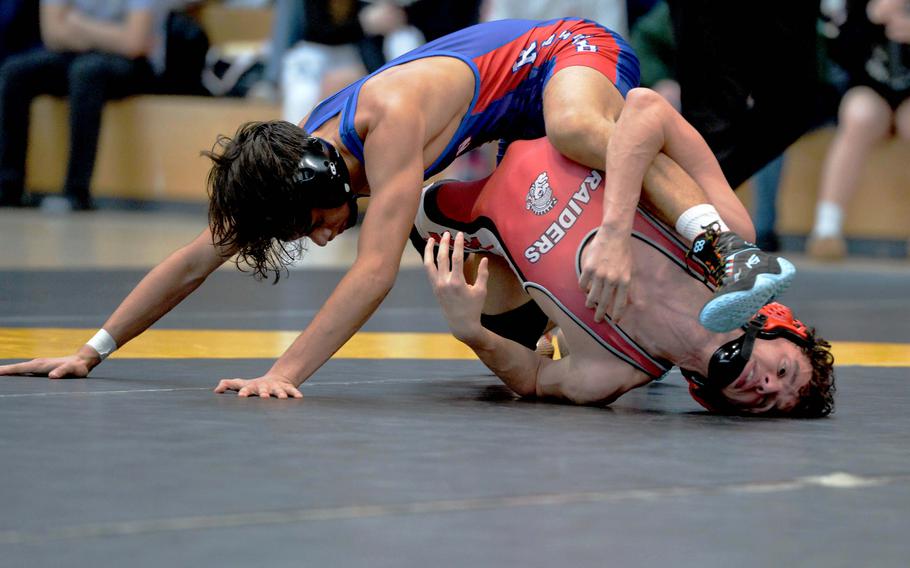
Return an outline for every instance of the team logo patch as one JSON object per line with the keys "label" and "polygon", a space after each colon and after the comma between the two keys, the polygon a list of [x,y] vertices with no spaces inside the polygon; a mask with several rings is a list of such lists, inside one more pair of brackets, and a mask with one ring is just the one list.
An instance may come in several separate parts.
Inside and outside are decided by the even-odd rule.
{"label": "team logo patch", "polygon": [[545,214],[553,209],[557,203],[557,199],[553,197],[553,192],[548,180],[548,176],[546,172],[542,172],[537,178],[531,186],[526,198],[526,209],[539,216]]}

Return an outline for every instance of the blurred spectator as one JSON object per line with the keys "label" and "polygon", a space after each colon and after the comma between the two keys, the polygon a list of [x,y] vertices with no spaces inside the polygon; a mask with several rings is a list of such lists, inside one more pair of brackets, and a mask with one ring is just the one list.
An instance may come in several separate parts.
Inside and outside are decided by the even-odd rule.
{"label": "blurred spectator", "polygon": [[729,182],[735,188],[780,154],[819,121],[819,110],[825,111],[819,103],[816,27],[819,11],[819,0],[768,0],[744,4],[727,0],[674,0],[669,3],[677,47],[677,75],[681,88],[682,114],[704,137],[716,155]]}
{"label": "blurred spectator", "polygon": [[[651,10],[639,16],[631,30],[630,41],[638,56],[641,68],[641,85],[652,89],[664,96],[679,111],[681,104],[681,89],[676,77],[676,46],[674,38],[669,6],[665,1],[660,0],[654,3]],[[758,247],[768,251],[775,251],[779,249],[778,237],[775,230],[777,196],[784,159],[782,153],[765,166],[751,178],[753,190],[753,209],[752,214],[756,229]]]}
{"label": "blurred spectator", "polygon": [[[360,13],[366,6],[364,2],[348,0],[275,0],[273,21],[263,79],[250,89],[249,96],[275,102],[282,98],[283,76],[288,65],[286,58],[290,50],[303,42],[309,44],[300,62],[291,65],[294,75],[292,82],[305,81],[313,84],[308,87],[311,93],[305,95],[309,102],[291,104],[296,109],[294,113],[320,99],[320,94],[328,92],[337,79],[330,77],[329,86],[322,86],[324,72],[330,67],[344,67],[342,75],[356,76],[379,68],[385,61],[382,51],[382,38],[366,33],[360,23]],[[297,97],[305,96],[298,93]]]}
{"label": "blurred spectator", "polygon": [[[266,81],[252,92],[253,96],[269,95],[276,100],[279,74],[284,104],[283,116],[290,121],[297,122],[320,100],[382,66],[386,60],[417,47],[427,39],[433,39],[478,22],[480,0],[419,0],[415,2],[394,2],[383,0],[368,3],[349,0],[314,0],[300,1],[278,0],[277,9],[289,14],[276,17],[272,40],[272,51],[266,73]],[[403,45],[390,48],[389,41],[395,38],[405,40]],[[285,23],[294,20],[306,22],[300,28]]]}
{"label": "blurred spectator", "polygon": [[291,43],[294,47],[281,56],[281,93],[284,104],[283,115],[286,120],[296,123],[306,115],[319,100],[367,73],[379,68],[385,61],[382,51],[382,37],[367,35],[360,23],[359,16],[365,5],[355,0],[304,0],[302,4],[298,1],[277,9],[290,11],[294,18],[300,17],[304,23],[299,41],[285,39],[283,43]]}
{"label": "blurred spectator", "polygon": [[628,26],[630,30],[634,28],[640,18],[647,14],[659,3],[665,0],[626,0],[626,7]]}
{"label": "blurred spectator", "polygon": [[655,90],[667,99],[678,111],[681,107],[680,88],[677,80],[676,65],[676,47],[668,3],[662,0],[653,3],[651,10],[639,16],[630,33],[630,43],[638,56],[641,72],[640,85]]}
{"label": "blurred spectator", "polygon": [[279,99],[282,69],[284,58],[288,50],[299,41],[304,39],[306,19],[305,8],[305,0],[275,0],[273,8],[272,27],[268,47],[268,54],[262,80],[251,87],[248,96],[262,100],[275,101]]}
{"label": "blurred spectator", "polygon": [[405,26],[412,26],[420,31],[425,41],[430,41],[479,22],[481,0],[374,0],[367,5],[361,14],[361,22],[365,30],[372,35],[387,36]]}
{"label": "blurred spectator", "polygon": [[40,29],[45,48],[10,57],[0,67],[0,168],[0,204],[7,206],[24,205],[24,176],[30,103],[39,93],[70,97],[70,154],[64,189],[66,207],[79,210],[91,209],[90,185],[96,154],[102,110],[105,101],[151,90],[156,75],[164,67],[164,2],[151,0],[42,0],[40,4]]}
{"label": "blurred spectator", "polygon": [[545,20],[566,17],[578,17],[592,20],[618,33],[624,37],[628,37],[628,30],[629,26],[627,17],[626,0],[485,0],[484,17],[487,21],[512,18]]}
{"label": "blurred spectator", "polygon": [[866,160],[875,145],[893,135],[910,140],[910,24],[910,3],[906,0],[848,0],[846,16],[832,54],[849,75],[850,87],[840,103],[837,130],[824,162],[814,224],[807,246],[808,253],[815,258],[831,260],[843,258],[846,254],[846,243],[842,233],[846,206],[857,190]]}
{"label": "blurred spectator", "polygon": [[785,154],[780,154],[760,170],[751,178],[752,194],[752,209],[751,213],[756,232],[756,245],[763,250],[772,252],[780,250],[780,243],[778,233],[776,229],[777,213],[777,201],[785,158]]}
{"label": "blurred spectator", "polygon": [[[263,80],[251,89],[250,96],[275,101],[281,98],[282,90],[290,90],[289,96],[294,100],[286,102],[284,114],[288,119],[307,111],[314,103],[360,77],[363,73],[375,71],[390,59],[433,39],[479,22],[480,0],[429,0],[403,1],[379,0],[372,2],[313,0],[276,0],[275,14],[267,61]],[[305,43],[287,59],[290,51],[301,42]],[[283,80],[285,71],[292,75]]]}
{"label": "blurred spectator", "polygon": [[[360,20],[366,32],[371,35],[383,36],[385,40],[385,53],[388,59],[393,59],[425,42],[430,41],[477,23],[480,21],[481,0],[376,0],[369,3],[361,13]],[[396,43],[396,36],[402,36],[401,46],[389,45]]]}
{"label": "blurred spectator", "polygon": [[0,65],[9,56],[40,46],[40,38],[38,24],[38,6],[34,0],[0,0]]}
{"label": "blurred spectator", "polygon": [[164,94],[187,95],[204,95],[208,94],[201,81],[202,73],[210,45],[208,36],[198,21],[180,7],[184,3],[179,0],[170,0],[173,7],[165,21],[165,60],[163,72],[157,78],[156,92]]}

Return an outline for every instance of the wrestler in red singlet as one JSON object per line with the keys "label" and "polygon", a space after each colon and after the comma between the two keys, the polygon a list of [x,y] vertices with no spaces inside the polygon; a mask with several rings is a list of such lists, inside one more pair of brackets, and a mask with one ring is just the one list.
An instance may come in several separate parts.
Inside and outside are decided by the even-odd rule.
{"label": "wrestler in red singlet", "polygon": [[[416,230],[424,240],[432,236],[438,241],[445,230],[465,232],[465,249],[474,252],[486,252],[505,257],[525,289],[534,288],[545,294],[599,343],[626,362],[656,378],[666,373],[673,365],[650,355],[608,318],[600,323],[594,322],[594,311],[585,307],[585,295],[578,285],[582,249],[598,228],[601,217],[604,181],[603,173],[580,165],[562,156],[545,138],[515,142],[494,173],[486,179],[473,182],[442,181],[424,189],[415,224]],[[638,208],[632,235],[663,253],[689,274],[713,289],[703,265],[686,256],[687,246],[672,230],[646,211]]]}

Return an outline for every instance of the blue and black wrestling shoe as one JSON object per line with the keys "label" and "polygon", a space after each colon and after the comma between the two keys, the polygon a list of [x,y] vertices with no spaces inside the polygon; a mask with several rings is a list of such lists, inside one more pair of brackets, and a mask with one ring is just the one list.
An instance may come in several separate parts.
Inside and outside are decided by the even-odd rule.
{"label": "blue and black wrestling shoe", "polygon": [[732,331],[748,323],[757,311],[785,291],[795,276],[796,270],[793,264],[784,258],[764,251],[730,231],[720,232],[719,225],[715,223],[695,238],[689,254],[704,263],[711,273],[710,277],[717,286],[713,298],[704,305],[699,314],[699,321],[707,329],[716,332]]}

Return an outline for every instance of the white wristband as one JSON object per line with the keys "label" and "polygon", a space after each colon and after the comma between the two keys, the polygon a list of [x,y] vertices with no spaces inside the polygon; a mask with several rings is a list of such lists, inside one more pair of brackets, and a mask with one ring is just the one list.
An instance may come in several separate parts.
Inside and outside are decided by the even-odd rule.
{"label": "white wristband", "polygon": [[98,352],[102,361],[117,349],[116,341],[113,338],[106,330],[100,329],[93,338],[88,341],[87,344]]}

